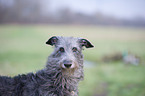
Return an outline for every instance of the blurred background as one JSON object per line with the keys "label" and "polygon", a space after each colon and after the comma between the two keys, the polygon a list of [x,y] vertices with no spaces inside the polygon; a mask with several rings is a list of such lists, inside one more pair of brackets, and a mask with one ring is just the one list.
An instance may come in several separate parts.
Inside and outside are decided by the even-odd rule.
{"label": "blurred background", "polygon": [[145,0],[0,0],[0,75],[13,76],[20,74],[25,74],[29,72],[35,72],[41,69],[45,66],[47,58],[54,49],[50,46],[46,45],[45,43],[50,37],[55,36],[67,36],[82,37],[87,39],[96,47],[91,49],[85,49],[83,52],[85,59],[84,65],[85,75],[85,79],[80,83],[79,88],[79,96],[145,96],[145,32]]}

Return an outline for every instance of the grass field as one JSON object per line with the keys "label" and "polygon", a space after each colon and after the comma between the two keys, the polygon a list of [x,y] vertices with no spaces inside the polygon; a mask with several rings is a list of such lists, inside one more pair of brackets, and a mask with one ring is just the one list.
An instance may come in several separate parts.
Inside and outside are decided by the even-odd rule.
{"label": "grass field", "polygon": [[[92,67],[88,67],[90,68],[85,67],[85,79],[80,84],[79,88],[80,92],[80,96],[145,96],[145,74],[144,76],[145,70],[145,28],[112,27],[92,26],[84,26],[54,25],[14,25],[0,25],[0,75],[5,75],[12,76],[25,73],[31,72],[35,72],[41,69],[45,66],[47,57],[52,51],[52,47],[45,44],[48,38],[55,35],[68,36],[82,37],[87,39],[94,44],[95,48],[91,49],[85,49],[83,53],[84,53],[85,60],[91,61],[97,64]],[[101,57],[106,54],[114,52],[119,52],[129,51],[137,55],[141,58],[141,62],[138,66],[130,65],[123,64],[122,62],[118,62],[104,63],[100,62]]]}

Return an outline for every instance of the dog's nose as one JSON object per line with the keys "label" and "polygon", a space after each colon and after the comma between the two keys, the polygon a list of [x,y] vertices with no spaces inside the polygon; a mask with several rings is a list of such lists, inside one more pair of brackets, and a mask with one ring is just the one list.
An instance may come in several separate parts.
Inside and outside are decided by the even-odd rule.
{"label": "dog's nose", "polygon": [[63,65],[67,68],[69,68],[73,65],[71,64],[65,64]]}
{"label": "dog's nose", "polygon": [[72,61],[70,60],[64,60],[64,62],[63,63],[65,68],[71,68],[72,64]]}

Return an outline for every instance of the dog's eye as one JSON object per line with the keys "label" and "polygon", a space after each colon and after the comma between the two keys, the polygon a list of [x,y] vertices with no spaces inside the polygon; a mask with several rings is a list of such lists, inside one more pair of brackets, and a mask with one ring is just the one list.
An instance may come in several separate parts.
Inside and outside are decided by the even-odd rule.
{"label": "dog's eye", "polygon": [[78,48],[74,47],[72,48],[73,52],[76,52],[78,50],[76,49]]}
{"label": "dog's eye", "polygon": [[59,51],[62,52],[64,52],[65,51],[63,47],[60,47]]}

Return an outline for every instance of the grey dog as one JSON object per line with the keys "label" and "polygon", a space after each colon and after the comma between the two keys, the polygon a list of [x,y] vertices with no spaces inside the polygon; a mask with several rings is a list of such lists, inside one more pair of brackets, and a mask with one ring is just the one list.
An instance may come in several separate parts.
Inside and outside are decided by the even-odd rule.
{"label": "grey dog", "polygon": [[82,51],[83,47],[90,48],[94,46],[87,40],[82,38],[68,37],[57,36],[53,36],[45,43],[52,46],[55,46],[54,49],[53,53],[48,57],[48,60],[45,68],[35,73],[31,73],[20,75],[14,77],[0,76],[0,96],[78,96],[78,87],[79,81],[83,80],[84,75],[83,70],[83,56]]}

